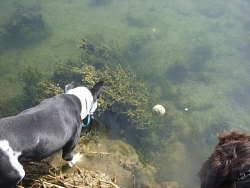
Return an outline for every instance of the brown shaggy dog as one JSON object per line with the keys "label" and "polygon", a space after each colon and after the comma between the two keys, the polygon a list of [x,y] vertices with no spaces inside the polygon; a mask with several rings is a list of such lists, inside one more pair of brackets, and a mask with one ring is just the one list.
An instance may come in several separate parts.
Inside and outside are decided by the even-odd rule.
{"label": "brown shaggy dog", "polygon": [[226,132],[222,135],[218,135],[219,142],[211,155],[202,165],[201,169],[197,175],[200,179],[201,183],[201,188],[230,188],[234,187],[241,188],[250,188],[250,136],[245,133],[240,133],[235,130],[231,132]]}

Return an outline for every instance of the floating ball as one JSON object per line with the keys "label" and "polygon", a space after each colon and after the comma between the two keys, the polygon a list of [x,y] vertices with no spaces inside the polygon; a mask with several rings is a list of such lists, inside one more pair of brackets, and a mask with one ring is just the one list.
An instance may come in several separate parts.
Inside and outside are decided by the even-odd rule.
{"label": "floating ball", "polygon": [[158,104],[156,105],[152,108],[152,113],[157,116],[164,115],[166,111],[165,112],[165,108],[161,105]]}

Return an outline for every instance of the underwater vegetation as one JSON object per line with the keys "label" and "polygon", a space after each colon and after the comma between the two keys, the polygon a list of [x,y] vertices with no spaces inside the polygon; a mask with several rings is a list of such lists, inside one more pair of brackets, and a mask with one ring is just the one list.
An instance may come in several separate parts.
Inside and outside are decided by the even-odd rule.
{"label": "underwater vegetation", "polygon": [[[142,53],[143,49],[143,47],[147,45],[152,39],[152,36],[149,34],[138,34],[140,35],[136,35],[130,36],[130,37],[128,41],[122,51],[123,56],[126,61],[130,62],[130,66],[133,68],[139,68],[137,63],[132,63],[143,58],[145,58],[150,57],[151,53],[149,51]],[[151,73],[151,70],[150,71]]]}
{"label": "underwater vegetation", "polygon": [[[143,78],[148,84],[149,89],[154,92],[153,93],[152,95],[154,95],[161,100],[168,101],[178,100],[181,95],[181,91],[180,90],[177,86],[172,84],[171,82],[166,79],[162,79],[162,76],[157,74],[153,74],[151,70],[151,72],[150,74],[146,74]],[[156,83],[158,84],[155,84]]]}
{"label": "underwater vegetation", "polygon": [[[152,153],[147,152],[146,148],[151,146],[158,150],[165,146],[164,139],[167,139],[171,132],[171,126],[172,118],[169,114],[162,118],[153,118],[151,111],[152,105],[156,103],[157,97],[150,94],[149,87],[146,82],[137,77],[135,73],[128,67],[121,66],[121,64],[98,64],[98,69],[94,68],[97,66],[84,63],[76,68],[72,66],[59,63],[56,63],[55,68],[55,72],[53,76],[53,80],[60,80],[61,83],[66,83],[72,78],[80,75],[82,78],[82,84],[88,87],[92,87],[94,83],[100,80],[105,80],[105,86],[103,89],[101,97],[98,102],[99,106],[97,110],[98,116],[95,117],[100,123],[112,128],[120,130],[120,132],[128,141],[132,145],[136,148],[140,148],[141,153],[140,156],[145,160],[154,157]],[[69,76],[64,76],[64,74]]]}
{"label": "underwater vegetation", "polygon": [[[123,61],[122,55],[122,51],[121,46],[117,44],[111,46],[113,47],[111,48],[110,44],[103,41],[102,37],[100,37],[98,42],[96,42],[90,41],[85,38],[83,38],[79,41],[80,43],[79,49],[82,49],[82,55],[81,55],[83,62],[86,62],[93,65],[97,63],[101,64],[100,63],[119,62]],[[113,41],[110,41],[110,43],[113,43]]]}
{"label": "underwater vegetation", "polygon": [[53,82],[58,84],[61,88],[63,88],[72,81],[73,81],[78,84],[82,84],[82,77],[79,73],[79,70],[78,65],[70,61],[66,62],[68,63],[63,64],[59,62],[56,62],[54,65],[54,72],[52,78],[52,80]]}
{"label": "underwater vegetation", "polygon": [[[127,44],[122,47],[113,41],[109,42],[101,42],[100,44],[83,38],[80,42],[81,44],[79,48],[83,50],[82,57],[83,64],[79,67],[79,72],[82,76],[83,84],[91,86],[100,79],[105,80],[105,86],[103,90],[101,98],[99,101],[100,106],[98,110],[99,114],[96,119],[103,124],[110,126],[112,130],[116,129],[120,130],[120,134],[126,138],[130,144],[134,146],[141,157],[145,161],[155,160],[155,156],[153,152],[149,152],[146,148],[151,147],[158,151],[162,150],[162,148],[166,146],[167,141],[164,141],[171,135],[173,126],[171,126],[173,117],[167,114],[160,118],[154,118],[151,113],[151,108],[161,98],[173,99],[175,97],[179,95],[178,89],[167,82],[162,82],[159,87],[156,88],[155,84],[151,82],[146,82],[145,78],[136,75],[133,69],[140,68],[136,65],[132,64],[138,56],[144,44],[150,40],[150,36],[146,36],[132,36]],[[99,53],[97,49],[101,46],[106,47],[105,53]],[[153,90],[155,92],[149,92]]]}
{"label": "underwater vegetation", "polygon": [[167,70],[165,74],[166,78],[171,81],[171,82],[176,84],[181,83],[186,80],[186,79],[188,76],[188,71],[186,67],[187,66],[185,66],[181,63],[179,61],[175,61],[174,64],[170,65]]}
{"label": "underwater vegetation", "polygon": [[56,95],[65,92],[57,85],[52,83],[47,79],[42,79],[46,77],[35,67],[30,66],[26,66],[21,72],[21,81],[23,81],[25,85],[23,88],[25,103],[31,107],[36,105],[46,98],[49,98]]}
{"label": "underwater vegetation", "polygon": [[102,97],[99,101],[100,106],[97,110],[101,113],[107,110],[113,111],[117,113],[127,114],[130,118],[132,122],[136,120],[136,118],[140,118],[141,112],[136,110],[136,107],[140,106],[147,105],[149,96],[148,88],[143,81],[137,81],[136,75],[128,68],[124,68],[119,64],[114,64],[110,65],[104,64],[96,69],[95,66],[83,63],[80,67],[75,67],[67,65],[60,63],[55,63],[55,71],[53,77],[54,82],[62,84],[67,83],[76,77],[79,81],[80,76],[82,81],[77,83],[82,84],[88,87],[92,87],[94,83],[100,80],[105,80],[105,87],[102,92]]}
{"label": "underwater vegetation", "polygon": [[189,61],[190,66],[190,70],[198,72],[203,70],[205,62],[206,62],[212,59],[213,57],[213,52],[211,46],[206,45],[204,46],[197,46],[192,52]]}
{"label": "underwater vegetation", "polygon": [[48,28],[44,22],[42,13],[40,11],[41,7],[40,4],[38,4],[31,7],[27,7],[19,5],[17,7],[16,15],[14,15],[12,19],[9,23],[4,26],[5,31],[4,40],[12,44],[12,46],[16,47],[20,45],[26,44],[30,44],[41,41],[43,39],[49,36],[49,32]]}
{"label": "underwater vegetation", "polygon": [[17,114],[21,111],[27,108],[25,106],[25,103],[22,101],[23,97],[22,95],[18,95],[18,96],[11,98],[8,99],[4,101],[0,101],[0,118],[6,117],[8,116],[12,116]]}
{"label": "underwater vegetation", "polygon": [[[152,55],[152,51],[144,51],[144,47],[152,40],[152,35],[143,33],[143,34],[134,35],[130,36],[127,42],[121,43],[112,39],[104,40],[102,35],[98,36],[93,39],[89,39],[83,38],[79,41],[80,45],[79,47],[82,51],[81,60],[85,63],[95,66],[95,68],[102,67],[103,64],[119,63],[123,65],[128,65],[137,72],[141,72],[141,64],[137,62],[142,58],[148,58]],[[152,69],[148,68],[148,69],[151,74]]]}
{"label": "underwater vegetation", "polygon": [[195,80],[199,82],[201,82],[207,85],[208,85],[212,82],[211,75],[209,73],[205,72],[199,72],[199,74],[198,72],[196,76],[195,74]]}
{"label": "underwater vegetation", "polygon": [[[130,61],[134,62],[143,45],[151,38],[147,36],[133,36],[128,44],[122,47],[112,41],[107,43],[103,42],[99,44],[84,38],[80,41],[80,49],[83,49],[82,58],[83,64],[79,67],[77,72],[82,76],[82,81],[84,85],[91,86],[100,79],[105,81],[105,86],[103,89],[102,95],[99,101],[98,116],[95,118],[101,123],[111,127],[112,130],[116,129],[120,130],[120,134],[126,138],[130,144],[134,146],[142,159],[146,161],[153,160],[155,156],[153,152],[148,152],[147,148],[151,147],[158,151],[162,150],[163,147],[166,147],[166,141],[172,132],[172,116],[167,114],[161,118],[154,118],[151,113],[152,106],[161,98],[172,98],[178,95],[177,89],[167,82],[163,82],[159,88],[160,91],[150,92],[150,90],[155,89],[155,84],[148,82],[147,83],[143,77],[138,77],[131,68],[135,69],[136,65],[132,65]],[[99,49],[103,48],[106,49],[104,53],[99,53]],[[74,68],[68,68],[72,70],[77,70]]]}
{"label": "underwater vegetation", "polygon": [[13,98],[10,98],[4,101],[0,101],[0,118],[15,115],[22,111],[26,109],[34,106],[38,104],[43,100],[64,92],[65,91],[61,88],[56,84],[55,84],[40,71],[35,67],[31,66],[27,66],[21,70],[19,77],[21,82],[23,82],[19,84],[24,84],[23,89],[23,93]]}
{"label": "underwater vegetation", "polygon": [[144,17],[134,15],[129,11],[126,16],[126,18],[125,18],[129,26],[131,26],[141,28],[149,27],[151,25],[149,20]]}
{"label": "underwater vegetation", "polygon": [[[107,41],[105,41],[101,35],[91,40],[89,39],[83,38],[79,41],[80,45],[79,47],[82,51],[81,60],[85,63],[93,65],[97,69],[102,68],[104,64],[114,64],[119,63],[126,66],[127,64],[131,68],[138,72],[145,73],[147,69],[151,75],[152,69],[148,65],[143,68],[144,71],[142,72],[142,66],[140,62],[136,62],[143,58],[149,59],[152,54],[152,51],[145,51],[144,48],[145,45],[152,40],[152,36],[149,34],[140,34],[138,35],[133,35],[129,37],[128,41],[124,43],[120,43],[112,39]],[[144,77],[145,75],[139,75]]]}
{"label": "underwater vegetation", "polygon": [[196,103],[196,102],[188,100],[182,98],[181,100],[178,100],[178,98],[174,100],[174,105],[175,105],[177,109],[182,110],[186,108],[188,105],[191,109],[192,107],[192,111],[206,111],[210,109],[213,109],[214,107],[214,106],[211,102],[205,101]]}
{"label": "underwater vegetation", "polygon": [[80,41],[81,44],[80,44],[79,48],[85,50],[86,53],[91,54],[95,53],[95,49],[94,44],[87,40],[88,39],[82,38]]}
{"label": "underwater vegetation", "polygon": [[212,83],[213,79],[213,73],[216,69],[215,63],[216,62],[212,61],[213,56],[213,52],[211,46],[207,45],[203,45],[205,46],[198,46],[191,50],[189,57],[187,60],[176,60],[168,66],[167,70],[163,75],[166,79],[168,81],[172,84],[180,84],[182,83],[189,78],[190,79],[199,82],[201,82],[207,85],[211,83]]}
{"label": "underwater vegetation", "polygon": [[222,120],[225,118],[221,117],[215,117],[204,131],[205,133],[205,144],[207,145],[214,146],[218,142],[217,135],[217,134],[222,133],[225,131],[231,130],[229,125],[226,121]]}

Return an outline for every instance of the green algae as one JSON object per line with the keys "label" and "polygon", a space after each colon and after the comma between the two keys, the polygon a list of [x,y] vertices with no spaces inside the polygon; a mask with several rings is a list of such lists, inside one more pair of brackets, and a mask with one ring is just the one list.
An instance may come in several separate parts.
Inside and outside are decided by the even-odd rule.
{"label": "green algae", "polygon": [[23,47],[23,44],[30,45],[28,44],[33,44],[42,40],[48,37],[50,34],[49,28],[47,26],[43,18],[43,15],[41,11],[41,4],[36,4],[32,6],[24,6],[18,5],[16,9],[16,13],[8,23],[4,26],[4,28],[6,32],[4,36],[4,41],[7,43],[11,44],[11,47]]}
{"label": "green algae", "polygon": [[178,61],[175,61],[173,65],[169,66],[165,74],[165,75],[168,79],[169,80],[173,83],[181,83],[185,81],[188,76],[188,71],[186,66]]}
{"label": "green algae", "polygon": [[18,114],[19,112],[23,110],[34,106],[38,104],[43,100],[64,92],[62,88],[61,88],[57,85],[51,82],[50,79],[46,78],[44,74],[39,70],[35,67],[31,66],[26,66],[28,67],[24,67],[20,73],[20,81],[24,83],[23,90],[22,94],[17,95],[16,97],[10,98],[7,99],[0,102],[0,118],[4,117]]}
{"label": "green algae", "polygon": [[7,100],[0,101],[0,118],[4,117],[11,116],[18,114],[20,111],[25,109],[25,105],[21,99],[23,99],[23,97],[22,95],[18,95],[18,96],[6,99]]}
{"label": "green algae", "polygon": [[35,67],[27,66],[29,67],[24,68],[21,73],[21,79],[25,84],[24,88],[23,86],[24,95],[26,99],[26,103],[32,106],[39,104],[43,99],[49,98],[58,94],[63,93],[63,90],[57,85],[50,82],[49,79],[44,78],[45,76]]}
{"label": "green algae", "polygon": [[138,16],[140,15],[136,15],[132,14],[130,11],[127,13],[126,20],[127,21],[129,26],[131,26],[141,28],[150,27],[151,23],[150,24],[150,20],[149,20],[144,17]]}

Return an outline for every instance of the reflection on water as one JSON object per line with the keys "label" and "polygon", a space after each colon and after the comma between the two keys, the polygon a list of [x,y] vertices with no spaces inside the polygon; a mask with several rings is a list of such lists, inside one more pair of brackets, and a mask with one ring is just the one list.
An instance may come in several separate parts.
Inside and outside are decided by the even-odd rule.
{"label": "reflection on water", "polygon": [[[91,62],[97,71],[102,71],[103,65],[120,64],[129,68],[128,76],[135,74],[141,79],[132,81],[144,80],[149,99],[143,110],[148,112],[140,116],[142,122],[141,126],[132,123],[134,111],[130,110],[130,116],[122,116],[122,110],[137,109],[137,107],[130,108],[119,105],[96,118],[109,129],[98,130],[92,132],[93,139],[98,141],[103,134],[113,141],[104,141],[101,147],[114,148],[121,152],[120,157],[127,151],[122,143],[121,139],[132,145],[146,168],[136,167],[140,173],[148,172],[147,168],[156,169],[149,175],[139,177],[142,182],[153,178],[158,187],[167,187],[168,182],[178,182],[175,187],[182,185],[186,187],[200,187],[196,175],[202,163],[210,154],[216,142],[216,134],[234,128],[249,132],[249,66],[250,22],[249,18],[250,4],[247,0],[237,0],[226,3],[222,1],[204,1],[184,0],[176,2],[170,2],[161,0],[151,1],[134,1],[90,0],[86,1],[76,0],[34,2],[29,0],[21,1],[0,1],[0,87],[3,88],[0,94],[0,117],[17,113],[17,109],[22,109],[22,98],[24,83],[21,79],[21,70],[28,66],[35,67],[42,72],[44,80],[53,77],[55,63],[67,64],[72,67]],[[120,167],[109,167],[110,159],[100,159],[99,163],[88,163],[89,169],[98,169],[111,174],[115,168],[118,172]],[[161,104],[167,109],[167,116],[153,117],[150,110],[156,103]],[[99,46],[95,48],[88,43],[84,43],[86,49],[79,49],[80,41],[83,37]],[[131,98],[136,98],[135,93],[131,92]],[[82,141],[78,146],[85,147]],[[124,91],[118,94],[123,96]],[[116,84],[123,83],[118,80]],[[70,72],[70,67],[65,75]]]}

